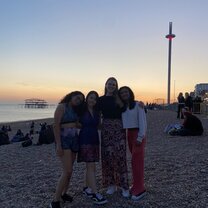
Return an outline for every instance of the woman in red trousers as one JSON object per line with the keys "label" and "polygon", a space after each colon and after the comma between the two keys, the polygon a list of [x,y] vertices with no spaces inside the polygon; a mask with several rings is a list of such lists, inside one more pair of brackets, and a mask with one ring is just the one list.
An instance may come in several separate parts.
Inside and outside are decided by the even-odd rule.
{"label": "woman in red trousers", "polygon": [[131,199],[136,201],[140,200],[144,195],[145,197],[146,192],[144,184],[144,157],[146,137],[147,124],[146,123],[146,115],[144,110],[141,106],[139,102],[135,101],[133,92],[132,91],[129,87],[125,86],[119,89],[119,95],[122,101],[124,102],[125,106],[125,110],[122,114],[122,116],[123,128],[127,130],[127,133],[129,149],[132,155],[132,168],[133,182],[132,186],[130,190],[131,194]]}

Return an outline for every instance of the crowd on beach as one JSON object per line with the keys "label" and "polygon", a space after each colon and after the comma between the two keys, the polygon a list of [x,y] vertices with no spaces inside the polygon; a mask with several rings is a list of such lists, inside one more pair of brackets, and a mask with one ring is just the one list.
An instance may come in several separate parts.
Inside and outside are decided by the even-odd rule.
{"label": "crowd on beach", "polygon": [[35,123],[36,122],[32,121],[29,128],[25,134],[22,130],[21,128],[17,129],[16,133],[10,138],[8,133],[12,131],[10,125],[3,125],[0,130],[0,145],[10,144],[14,143],[21,142],[22,146],[24,147],[29,146],[33,144],[33,142],[32,142],[34,134],[39,134],[39,136],[38,141],[36,145],[47,144],[54,142],[54,136],[55,135],[51,134],[51,125],[48,125],[46,122],[42,123],[39,124],[39,130],[37,131],[35,131]]}
{"label": "crowd on beach", "polygon": [[[83,188],[83,194],[91,199],[94,204],[103,204],[107,203],[107,199],[98,191],[96,184],[96,164],[100,159],[101,152],[102,174],[102,182],[103,188],[106,188],[106,194],[111,195],[118,190],[124,198],[129,198],[134,201],[138,201],[145,196],[146,192],[144,181],[144,151],[145,147],[147,126],[146,121],[146,115],[144,109],[144,104],[135,100],[133,91],[128,86],[124,86],[119,89],[117,80],[112,76],[105,82],[105,92],[103,96],[99,96],[96,91],[91,91],[87,94],[86,99],[82,92],[78,91],[74,91],[66,95],[60,102],[55,111],[54,118],[54,131],[56,150],[56,154],[61,162],[63,169],[57,185],[53,200],[50,204],[50,208],[57,208],[61,207],[61,201],[66,202],[73,202],[72,196],[68,192],[70,180],[72,174],[74,161],[86,163],[86,173]],[[129,188],[126,153],[127,149],[126,144],[126,140],[128,140],[128,146],[132,156],[132,175],[133,179],[131,188]],[[101,131],[101,146],[100,143],[98,129]]]}
{"label": "crowd on beach", "polygon": [[2,132],[0,133],[5,135],[5,141],[2,141],[2,143],[7,144],[18,142],[27,141],[25,140],[32,139],[32,135],[34,134],[34,122],[33,120],[30,127],[30,131],[28,133],[24,134],[21,129],[18,129],[14,136],[10,139],[8,133],[9,132],[13,131],[12,130],[10,126],[11,125],[4,125],[2,126],[0,131]]}
{"label": "crowd on beach", "polygon": [[163,109],[163,106],[159,104],[155,103],[146,103],[145,109],[147,113],[147,110],[159,110]]}

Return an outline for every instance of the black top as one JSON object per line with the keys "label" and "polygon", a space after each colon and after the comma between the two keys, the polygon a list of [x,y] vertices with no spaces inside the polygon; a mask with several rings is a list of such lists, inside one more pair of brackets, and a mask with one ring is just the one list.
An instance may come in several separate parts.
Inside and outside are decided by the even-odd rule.
{"label": "black top", "polygon": [[183,124],[184,128],[185,128],[191,131],[196,132],[203,132],[203,127],[201,121],[195,116],[191,114],[187,114]]}
{"label": "black top", "polygon": [[189,96],[185,99],[185,106],[191,108],[193,107],[193,103],[192,98],[193,97]]}
{"label": "black top", "polygon": [[180,104],[184,104],[185,103],[185,99],[182,95],[181,97],[178,97],[178,103]]}
{"label": "black top", "polygon": [[103,118],[108,119],[121,119],[121,116],[123,109],[118,106],[115,101],[115,97],[113,96],[107,96],[103,95],[105,96],[101,96],[98,101],[98,110],[102,112]]}

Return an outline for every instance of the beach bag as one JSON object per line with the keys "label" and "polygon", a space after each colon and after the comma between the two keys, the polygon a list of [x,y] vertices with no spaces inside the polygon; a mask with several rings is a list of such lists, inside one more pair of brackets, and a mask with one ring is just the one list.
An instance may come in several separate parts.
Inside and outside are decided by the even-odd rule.
{"label": "beach bag", "polygon": [[169,135],[174,136],[178,136],[179,134],[179,130],[174,128],[175,129],[171,129],[168,133]]}
{"label": "beach bag", "polygon": [[33,140],[29,139],[23,142],[22,143],[22,147],[27,147],[32,145],[32,141]]}
{"label": "beach bag", "polygon": [[164,133],[168,133],[173,127],[174,129],[174,125],[172,124],[168,124],[164,129]]}
{"label": "beach bag", "polygon": [[181,124],[169,124],[165,127],[164,132],[165,133],[171,134],[170,133],[170,132],[175,130],[179,130],[183,127],[182,126]]}

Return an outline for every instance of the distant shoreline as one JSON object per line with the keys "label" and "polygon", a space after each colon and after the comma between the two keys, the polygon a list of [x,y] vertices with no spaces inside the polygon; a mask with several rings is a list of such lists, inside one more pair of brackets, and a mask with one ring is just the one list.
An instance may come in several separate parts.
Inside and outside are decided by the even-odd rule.
{"label": "distant shoreline", "polygon": [[36,122],[42,122],[53,121],[53,117],[49,117],[47,118],[34,119],[30,119],[15,121],[10,121],[2,122],[1,120],[0,125],[11,125],[25,123],[29,123],[33,121]]}
{"label": "distant shoreline", "polygon": [[51,118],[54,116],[55,108],[55,106],[46,108],[25,108],[22,106],[14,104],[8,105],[1,105],[0,103],[0,124],[18,122],[24,122],[30,120],[37,120]]}

